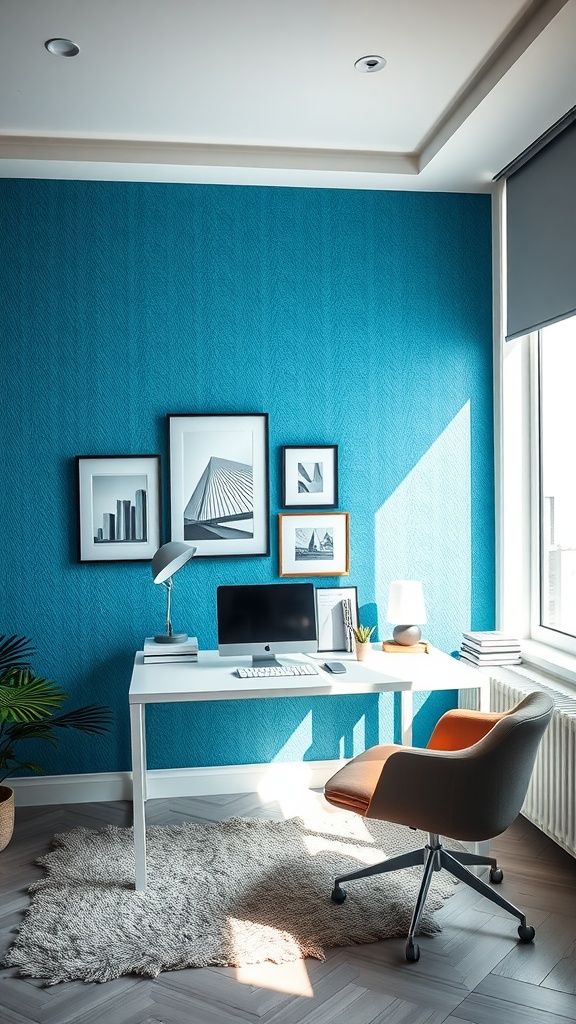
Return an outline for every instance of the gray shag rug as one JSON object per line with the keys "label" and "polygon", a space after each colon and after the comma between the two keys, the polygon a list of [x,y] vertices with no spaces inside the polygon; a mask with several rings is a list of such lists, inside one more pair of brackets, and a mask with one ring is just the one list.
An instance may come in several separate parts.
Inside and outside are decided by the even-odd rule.
{"label": "gray shag rug", "polygon": [[[17,935],[3,962],[22,975],[44,979],[48,985],[75,979],[101,983],[130,973],[154,978],[163,970],[210,966],[244,966],[265,961],[280,963],[307,957],[323,960],[327,948],[370,942],[407,933],[422,874],[420,867],[350,882],[346,902],[336,906],[329,897],[336,876],[423,844],[428,837],[406,828],[339,813],[329,814],[311,824],[298,817],[283,821],[237,818],[214,824],[188,824],[147,828],[148,886],[145,892],[134,891],[133,829],[108,826],[98,831],[80,828],[54,837],[52,851],[37,861],[46,869],[46,876],[31,886],[32,901]],[[432,914],[454,890],[451,878],[445,873],[435,873],[420,930],[428,934],[441,930]]]}

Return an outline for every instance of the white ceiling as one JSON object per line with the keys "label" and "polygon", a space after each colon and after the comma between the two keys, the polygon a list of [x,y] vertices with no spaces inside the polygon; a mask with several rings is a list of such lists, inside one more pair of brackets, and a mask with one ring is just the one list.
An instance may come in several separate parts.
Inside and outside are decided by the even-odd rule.
{"label": "white ceiling", "polygon": [[[0,0],[0,176],[181,181],[394,189],[485,191],[496,173],[576,103],[576,0],[162,0]],[[81,48],[77,58],[57,58],[46,51],[44,41],[59,36],[70,38]],[[354,69],[355,60],[370,53],[383,56],[388,63],[380,73],[363,74]]]}

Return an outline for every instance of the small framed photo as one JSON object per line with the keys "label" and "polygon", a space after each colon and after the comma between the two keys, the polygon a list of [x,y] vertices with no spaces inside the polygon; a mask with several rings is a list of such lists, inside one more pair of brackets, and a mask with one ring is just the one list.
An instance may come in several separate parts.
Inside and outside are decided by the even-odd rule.
{"label": "small framed photo", "polygon": [[340,576],[349,574],[349,512],[315,512],[313,513],[301,513],[279,514],[279,576]]}
{"label": "small framed photo", "polygon": [[268,414],[173,414],[169,415],[171,530],[171,540],[189,542],[197,547],[196,557],[269,555]]}
{"label": "small framed photo", "polygon": [[288,508],[296,508],[319,507],[336,508],[338,501],[338,468],[337,464],[338,450],[337,445],[320,445],[307,447],[297,446],[285,446],[281,447],[282,461],[282,506]]}
{"label": "small framed photo", "polygon": [[160,546],[161,524],[160,455],[129,455],[125,456],[76,456],[78,511],[79,562],[134,561],[149,561]]}
{"label": "small framed photo", "polygon": [[354,651],[354,640],[353,629],[358,627],[358,604],[356,587],[332,588],[319,587],[315,589],[319,651]]}

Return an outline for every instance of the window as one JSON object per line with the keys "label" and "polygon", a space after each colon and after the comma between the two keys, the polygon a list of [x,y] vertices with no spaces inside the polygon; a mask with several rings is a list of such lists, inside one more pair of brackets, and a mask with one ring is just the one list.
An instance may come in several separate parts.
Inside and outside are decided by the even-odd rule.
{"label": "window", "polygon": [[[576,316],[542,329],[538,335],[537,383],[539,440],[538,461],[538,535],[539,597],[535,626],[576,639],[576,461],[573,456],[576,433]],[[561,644],[561,636],[552,640]]]}
{"label": "window", "polygon": [[497,436],[501,437],[497,455],[498,558],[497,571],[497,627],[515,633],[522,641],[523,661],[561,675],[576,685],[576,466],[573,454],[576,424],[576,316],[512,342],[501,343],[501,403],[497,404]]}

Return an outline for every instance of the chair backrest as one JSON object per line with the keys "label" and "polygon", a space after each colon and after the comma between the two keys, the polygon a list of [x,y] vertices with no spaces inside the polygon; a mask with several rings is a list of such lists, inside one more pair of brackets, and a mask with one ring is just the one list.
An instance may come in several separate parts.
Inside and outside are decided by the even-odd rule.
{"label": "chair backrest", "polygon": [[379,817],[456,839],[478,841],[492,838],[505,830],[520,812],[528,787],[539,743],[552,715],[554,703],[546,693],[538,691],[530,694],[500,719],[482,739],[465,749],[446,751],[409,748],[399,748],[386,762],[368,810],[368,817]]}
{"label": "chair backrest", "polygon": [[499,721],[482,740],[470,748],[470,761],[476,759],[481,768],[483,783],[481,790],[475,796],[475,807],[471,808],[476,827],[482,825],[483,832],[487,830],[497,835],[510,825],[520,812],[526,796],[540,741],[550,721],[554,706],[550,696],[539,690],[528,695]]}

